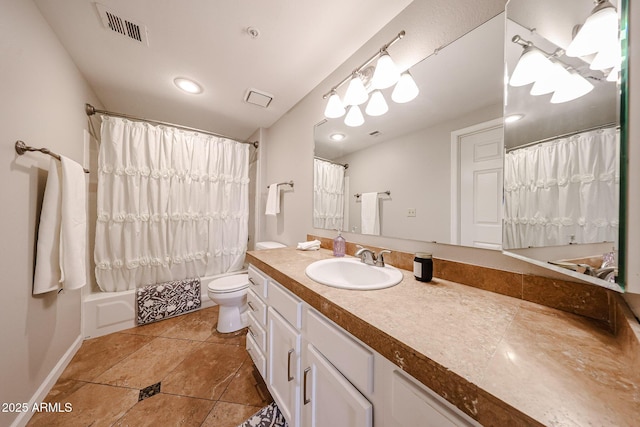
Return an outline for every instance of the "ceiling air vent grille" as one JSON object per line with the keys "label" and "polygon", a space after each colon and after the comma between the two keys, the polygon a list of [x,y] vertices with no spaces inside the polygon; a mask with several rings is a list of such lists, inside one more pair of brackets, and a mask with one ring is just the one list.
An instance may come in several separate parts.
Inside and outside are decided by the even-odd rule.
{"label": "ceiling air vent grille", "polygon": [[106,7],[98,3],[95,3],[104,27],[110,30],[137,42],[143,43],[148,46],[147,31],[145,26],[133,20],[124,18],[112,10],[107,9]]}

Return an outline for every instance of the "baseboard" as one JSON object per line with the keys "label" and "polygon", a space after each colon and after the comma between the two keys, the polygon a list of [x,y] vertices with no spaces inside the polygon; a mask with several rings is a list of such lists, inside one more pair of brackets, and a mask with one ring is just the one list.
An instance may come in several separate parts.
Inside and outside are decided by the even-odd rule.
{"label": "baseboard", "polygon": [[[79,349],[83,341],[82,335],[79,335],[48,375],[29,401],[29,408],[32,408],[36,404],[43,402],[47,395],[56,383],[58,379]],[[21,412],[11,425],[11,427],[25,427],[34,413],[30,411],[25,412]]]}

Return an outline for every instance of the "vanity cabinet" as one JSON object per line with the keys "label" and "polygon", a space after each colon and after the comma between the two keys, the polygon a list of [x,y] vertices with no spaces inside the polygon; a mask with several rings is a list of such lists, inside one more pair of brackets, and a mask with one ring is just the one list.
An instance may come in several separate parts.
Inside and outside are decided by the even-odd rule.
{"label": "vanity cabinet", "polygon": [[290,427],[416,427],[480,426],[475,421],[407,374],[395,365],[311,307],[302,302],[298,297],[251,265],[249,272],[254,271],[254,280],[248,293],[250,327],[247,339],[247,349]]}

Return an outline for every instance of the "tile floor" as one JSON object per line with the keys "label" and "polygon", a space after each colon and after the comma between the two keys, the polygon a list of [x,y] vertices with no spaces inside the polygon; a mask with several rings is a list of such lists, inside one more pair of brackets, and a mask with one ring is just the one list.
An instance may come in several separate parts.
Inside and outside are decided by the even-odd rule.
{"label": "tile floor", "polygon": [[[71,404],[72,412],[36,413],[27,426],[129,426],[133,427],[152,426],[170,426],[235,427],[272,401],[264,383],[254,369],[253,364],[245,348],[246,330],[230,334],[220,334],[215,329],[218,307],[212,307],[177,317],[85,341],[44,401],[54,403]],[[141,391],[160,382],[160,391],[140,401]]]}

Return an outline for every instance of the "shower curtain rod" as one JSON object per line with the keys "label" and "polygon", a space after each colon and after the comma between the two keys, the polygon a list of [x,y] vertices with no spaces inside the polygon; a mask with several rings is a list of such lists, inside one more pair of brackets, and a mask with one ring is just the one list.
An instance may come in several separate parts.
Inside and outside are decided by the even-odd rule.
{"label": "shower curtain rod", "polygon": [[241,143],[253,145],[257,149],[260,142],[256,141],[239,140],[235,138],[205,130],[185,126],[162,121],[143,118],[120,113],[97,109],[90,104],[86,103],[85,106],[85,111],[88,117],[97,114],[95,113],[138,121],[148,122],[149,123],[174,127],[180,129],[214,136],[233,140]]}
{"label": "shower curtain rod", "polygon": [[347,169],[349,168],[349,164],[348,163],[342,164],[331,160],[316,156],[314,156],[314,158],[322,161],[329,162],[329,163],[341,166]]}
{"label": "shower curtain rod", "polygon": [[520,149],[525,148],[546,142],[552,141],[556,139],[564,138],[579,134],[596,130],[604,129],[613,128],[619,129],[621,127],[616,123],[610,123],[601,125],[590,128],[584,129],[546,138],[514,147],[509,148],[504,151],[507,153]]}

